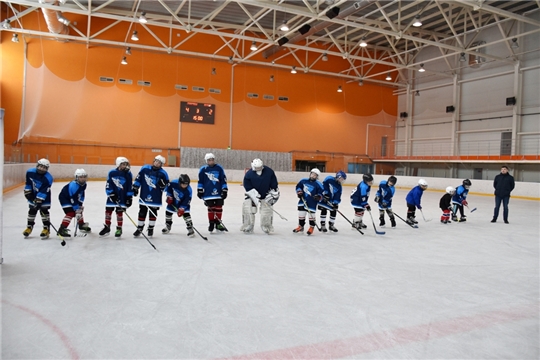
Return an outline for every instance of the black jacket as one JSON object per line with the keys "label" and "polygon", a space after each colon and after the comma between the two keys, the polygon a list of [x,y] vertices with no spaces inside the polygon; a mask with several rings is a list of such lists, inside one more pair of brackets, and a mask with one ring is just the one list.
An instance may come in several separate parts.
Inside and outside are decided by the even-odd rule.
{"label": "black jacket", "polygon": [[510,196],[511,191],[514,189],[515,184],[513,176],[508,173],[507,174],[499,173],[495,178],[493,184],[495,190],[494,194],[499,197],[505,197]]}

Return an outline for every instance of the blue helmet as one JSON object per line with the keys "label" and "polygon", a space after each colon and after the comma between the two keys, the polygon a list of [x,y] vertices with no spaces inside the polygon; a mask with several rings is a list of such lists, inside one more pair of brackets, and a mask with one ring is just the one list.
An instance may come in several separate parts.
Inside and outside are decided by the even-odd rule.
{"label": "blue helmet", "polygon": [[336,178],[339,178],[340,177],[344,179],[345,181],[347,177],[346,173],[340,170],[340,172],[339,170],[336,174]]}

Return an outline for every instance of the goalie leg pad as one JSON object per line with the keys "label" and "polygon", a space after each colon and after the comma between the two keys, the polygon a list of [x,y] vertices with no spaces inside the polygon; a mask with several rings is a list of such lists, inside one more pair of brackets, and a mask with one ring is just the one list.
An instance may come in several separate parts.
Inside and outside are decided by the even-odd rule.
{"label": "goalie leg pad", "polygon": [[273,212],[270,204],[261,204],[260,213],[260,218],[261,228],[264,232],[268,234],[274,231],[273,225]]}
{"label": "goalie leg pad", "polygon": [[242,216],[243,222],[242,226],[240,230],[247,233],[252,233],[253,231],[254,226],[255,222],[255,215],[257,211],[256,207],[252,206],[252,202],[251,199],[247,199],[243,202],[242,209]]}

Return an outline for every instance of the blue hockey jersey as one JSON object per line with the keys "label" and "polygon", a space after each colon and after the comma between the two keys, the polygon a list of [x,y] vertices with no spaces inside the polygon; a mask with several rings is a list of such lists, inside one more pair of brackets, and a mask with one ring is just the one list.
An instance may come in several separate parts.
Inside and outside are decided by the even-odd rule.
{"label": "blue hockey jersey", "polygon": [[276,190],[278,189],[278,182],[275,173],[271,168],[264,166],[261,175],[258,175],[257,172],[251,169],[247,171],[244,177],[243,184],[246,192],[255,189],[259,194],[261,199],[265,198],[271,189]]}
{"label": "blue hockey jersey", "polygon": [[[304,178],[300,180],[296,186],[296,191],[302,190],[304,194],[303,193],[303,198],[305,201],[309,210],[311,212],[316,212],[318,201],[314,197],[315,195],[319,195],[323,196],[324,189],[322,183],[316,180],[311,180],[308,178]],[[302,199],[299,199],[298,204],[299,207],[306,207]]]}
{"label": "blue hockey jersey", "polygon": [[192,191],[191,186],[187,186],[184,190],[179,182],[179,179],[173,179],[168,185],[166,189],[166,196],[173,198],[173,204],[167,204],[166,211],[171,212],[175,212],[180,208],[184,209],[185,214],[190,212],[190,205],[192,198]]}
{"label": "blue hockey jersey", "polygon": [[409,204],[416,206],[419,209],[421,209],[421,200],[424,190],[422,189],[420,185],[416,186],[410,190],[406,197],[406,203]]}
{"label": "blue hockey jersey", "polygon": [[[338,182],[334,176],[327,176],[323,182],[323,195],[329,198],[328,202],[333,205],[339,205],[341,201],[342,189],[342,185]],[[319,206],[323,207],[329,210],[334,209],[323,199],[319,202]]]}
{"label": "blue hockey jersey", "polygon": [[355,208],[365,208],[365,207],[368,203],[368,201],[370,193],[371,186],[366,183],[362,180],[358,185],[353,191],[350,197],[351,201],[351,205]]}
{"label": "blue hockey jersey", "polygon": [[72,207],[76,211],[83,205],[85,197],[85,191],[87,184],[85,183],[81,185],[75,180],[74,180],[64,186],[61,191],[59,195],[59,200],[62,208],[67,208]]}
{"label": "blue hockey jersey", "polygon": [[[26,181],[24,191],[31,190],[35,198],[42,199],[42,206],[49,207],[51,206],[51,193],[50,189],[52,185],[53,181],[52,175],[48,172],[44,174],[39,174],[36,168],[31,168],[26,173]],[[33,201],[28,201],[28,205],[34,205]]]}
{"label": "blue hockey jersey", "polygon": [[462,205],[463,200],[465,200],[467,198],[469,190],[464,187],[466,186],[461,185],[457,187],[455,192],[452,198],[452,203],[455,204]]}
{"label": "blue hockey jersey", "polygon": [[109,171],[105,189],[107,197],[111,195],[116,194],[118,198],[118,205],[107,198],[106,207],[112,207],[120,205],[122,207],[126,207],[126,199],[129,197],[133,197],[133,192],[132,188],[133,178],[131,171],[127,170],[120,171],[116,168]]}
{"label": "blue hockey jersey", "polygon": [[167,172],[161,168],[155,168],[150,165],[144,165],[140,170],[133,185],[134,186],[140,188],[139,203],[145,205],[155,207],[160,207],[162,204],[162,194],[166,187],[169,181],[169,178]]}
{"label": "blue hockey jersey", "polygon": [[221,199],[221,193],[223,189],[228,189],[227,185],[227,181],[226,177],[225,172],[221,165],[217,164],[211,166],[205,165],[200,168],[198,178],[198,182],[197,189],[203,189],[203,200],[212,200]]}
{"label": "blue hockey jersey", "polygon": [[380,198],[379,209],[390,209],[392,206],[392,201],[395,191],[395,187],[388,184],[387,180],[384,180],[380,182],[378,191],[376,192],[376,196]]}

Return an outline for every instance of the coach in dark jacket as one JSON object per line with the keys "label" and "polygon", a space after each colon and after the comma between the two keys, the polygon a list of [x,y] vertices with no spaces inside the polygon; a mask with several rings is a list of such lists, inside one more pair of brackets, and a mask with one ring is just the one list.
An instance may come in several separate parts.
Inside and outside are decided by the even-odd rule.
{"label": "coach in dark jacket", "polygon": [[499,209],[502,201],[503,207],[503,218],[505,223],[508,224],[508,205],[511,193],[514,188],[515,184],[513,176],[508,173],[508,166],[502,166],[501,173],[496,176],[494,180],[493,185],[495,189],[495,206],[493,218],[491,222],[493,223],[497,220],[499,213]]}

